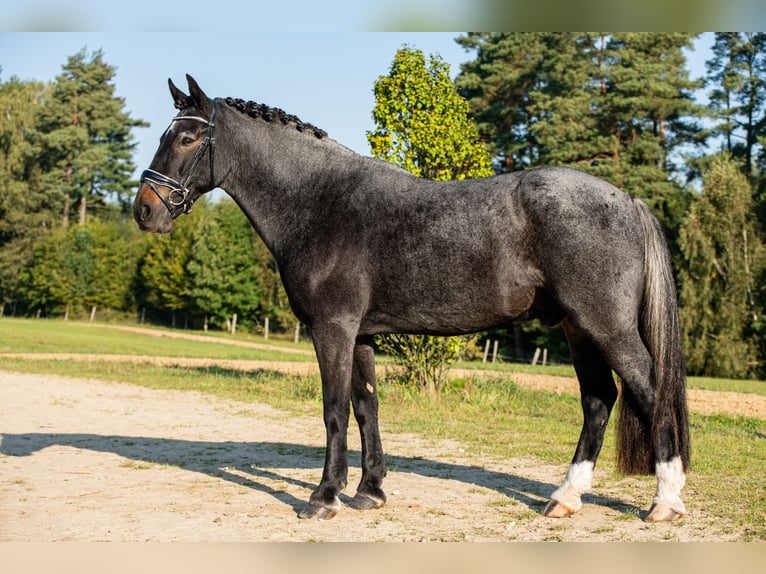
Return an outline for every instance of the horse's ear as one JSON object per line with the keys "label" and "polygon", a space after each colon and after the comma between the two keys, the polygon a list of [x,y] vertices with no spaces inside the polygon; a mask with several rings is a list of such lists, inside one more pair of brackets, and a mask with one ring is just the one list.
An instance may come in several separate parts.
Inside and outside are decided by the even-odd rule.
{"label": "horse's ear", "polygon": [[212,105],[210,100],[206,94],[202,90],[194,79],[194,78],[187,74],[187,79],[190,96],[194,105],[208,116],[212,114]]}
{"label": "horse's ear", "polygon": [[185,94],[173,83],[171,79],[168,79],[169,88],[174,101],[174,106],[179,110],[183,109],[189,105],[190,101],[189,97]]}

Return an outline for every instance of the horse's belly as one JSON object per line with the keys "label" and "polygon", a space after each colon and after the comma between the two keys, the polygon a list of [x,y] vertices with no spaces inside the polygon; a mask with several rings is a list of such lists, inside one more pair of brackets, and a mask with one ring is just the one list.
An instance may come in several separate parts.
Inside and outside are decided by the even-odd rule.
{"label": "horse's belly", "polygon": [[373,301],[369,311],[362,322],[362,332],[366,334],[388,332],[395,332],[419,334],[450,335],[472,333],[514,321],[528,319],[535,300],[535,287],[508,285],[501,289],[488,284],[465,285],[455,286],[446,278],[442,284],[419,289],[413,286],[408,289],[386,294]]}

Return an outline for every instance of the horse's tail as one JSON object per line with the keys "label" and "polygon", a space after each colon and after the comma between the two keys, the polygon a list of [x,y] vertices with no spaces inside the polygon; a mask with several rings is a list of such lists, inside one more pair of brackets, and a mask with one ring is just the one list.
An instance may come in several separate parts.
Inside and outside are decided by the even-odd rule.
{"label": "horse's tail", "polygon": [[679,320],[676,290],[671,267],[670,255],[662,228],[645,203],[636,199],[634,203],[643,227],[645,244],[643,309],[640,321],[640,334],[653,360],[653,382],[655,386],[655,402],[652,422],[647,421],[640,414],[640,406],[630,392],[623,387],[620,403],[620,414],[618,426],[618,447],[617,464],[621,471],[630,474],[651,474],[655,471],[654,447],[660,439],[660,434],[667,431],[670,424],[685,471],[688,467],[690,455],[688,421],[686,398],[686,372]]}

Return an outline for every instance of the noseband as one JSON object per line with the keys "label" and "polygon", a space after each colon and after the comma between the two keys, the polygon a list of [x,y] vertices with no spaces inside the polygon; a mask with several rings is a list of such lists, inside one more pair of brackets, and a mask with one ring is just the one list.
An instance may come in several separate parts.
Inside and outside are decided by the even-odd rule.
{"label": "noseband", "polygon": [[[216,120],[217,108],[215,100],[211,100],[213,105],[212,115],[209,120],[198,116],[175,116],[170,123],[183,120],[190,120],[205,123],[208,127],[207,134],[197,149],[192,163],[185,177],[180,183],[172,178],[151,169],[144,170],[140,179],[140,183],[146,183],[159,198],[174,218],[183,213],[187,214],[191,212],[194,201],[190,196],[190,191],[187,186],[204,153],[209,147],[210,175],[210,185],[214,187],[214,148],[215,144],[214,131]],[[159,186],[170,188],[167,197],[163,196],[159,190]]]}

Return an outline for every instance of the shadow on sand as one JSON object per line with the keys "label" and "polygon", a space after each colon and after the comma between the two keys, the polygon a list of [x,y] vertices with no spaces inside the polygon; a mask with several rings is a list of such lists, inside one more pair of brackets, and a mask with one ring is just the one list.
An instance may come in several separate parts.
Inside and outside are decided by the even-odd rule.
{"label": "shadow on sand", "polygon": [[[133,461],[173,466],[231,482],[266,493],[299,512],[306,502],[286,492],[267,485],[264,481],[278,481],[310,490],[317,486],[290,475],[289,469],[323,469],[324,448],[281,442],[217,442],[90,434],[48,433],[1,434],[0,454],[17,457],[27,456],[51,446],[65,446],[105,453],[112,453]],[[468,466],[420,458],[386,455],[386,462],[390,469],[436,479],[453,479],[495,491],[517,501],[540,513],[556,485],[474,466]],[[638,512],[638,508],[615,499],[592,495],[582,497],[585,503],[607,506],[623,512]],[[361,452],[350,450],[349,463],[360,460]],[[341,494],[341,501],[348,502],[349,498]]]}

